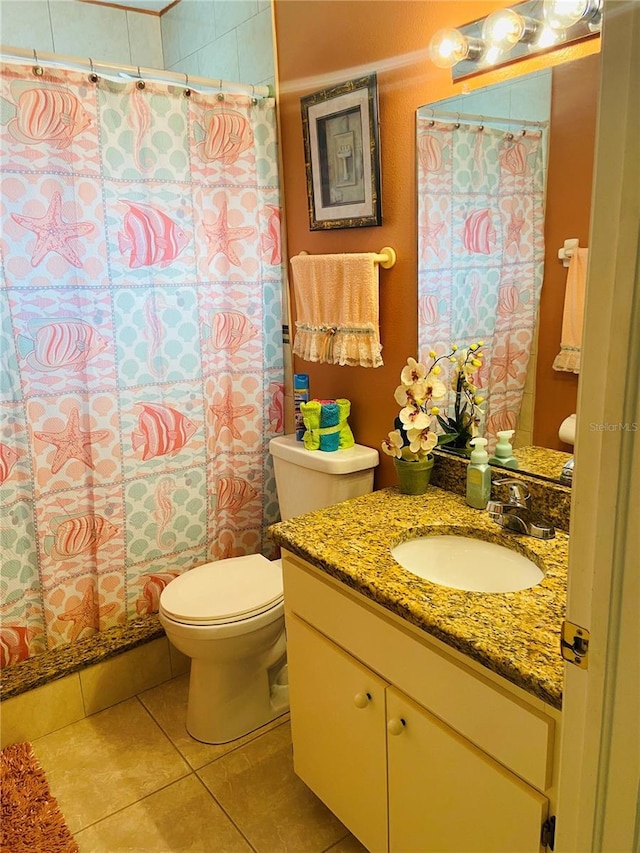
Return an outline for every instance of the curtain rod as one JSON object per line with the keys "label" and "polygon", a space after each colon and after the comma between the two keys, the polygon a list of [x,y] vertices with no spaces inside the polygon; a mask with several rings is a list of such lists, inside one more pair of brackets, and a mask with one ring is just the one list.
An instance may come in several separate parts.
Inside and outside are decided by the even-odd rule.
{"label": "curtain rod", "polygon": [[0,59],[38,65],[42,64],[74,70],[90,71],[113,80],[127,80],[141,78],[146,81],[153,81],[167,83],[201,92],[206,91],[226,91],[232,93],[245,94],[258,98],[266,98],[274,96],[272,86],[253,85],[188,75],[184,73],[144,68],[137,66],[118,65],[81,58],[48,53],[38,53],[34,50],[0,46]]}
{"label": "curtain rod", "polygon": [[422,114],[422,118],[433,119],[442,117],[453,118],[457,121],[461,120],[481,123],[485,122],[494,123],[501,123],[515,125],[522,127],[532,127],[543,128],[548,126],[549,121],[537,121],[514,119],[484,115],[474,115],[455,112],[439,111],[428,108],[422,108],[429,111],[429,115]]}

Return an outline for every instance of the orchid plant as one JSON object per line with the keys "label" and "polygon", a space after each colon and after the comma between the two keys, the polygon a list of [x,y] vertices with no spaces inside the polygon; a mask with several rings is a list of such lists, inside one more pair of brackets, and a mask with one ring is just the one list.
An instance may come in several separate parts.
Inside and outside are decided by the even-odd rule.
{"label": "orchid plant", "polygon": [[[483,400],[477,393],[477,388],[473,380],[473,373],[483,364],[480,349],[483,344],[482,340],[461,351],[454,343],[449,352],[438,357],[433,349],[428,355],[433,360],[429,367],[409,356],[406,365],[401,372],[401,384],[395,389],[394,398],[401,408],[394,422],[394,428],[382,443],[382,449],[387,455],[408,461],[417,461],[431,457],[431,452],[437,445],[448,444],[457,447],[466,447],[470,438],[477,434],[482,411],[479,407]],[[447,388],[440,378],[442,371],[440,362],[447,360],[457,365],[453,372],[452,385],[455,395],[453,417],[442,414],[436,402],[445,398],[447,394]],[[439,424],[443,432],[436,431]]]}
{"label": "orchid plant", "polygon": [[[468,448],[470,439],[477,435],[484,410],[480,407],[485,398],[479,394],[474,374],[483,364],[483,355],[481,351],[484,341],[471,344],[467,349],[459,350],[455,343],[451,348],[451,352],[435,360],[434,364],[443,359],[447,359],[455,365],[452,375],[451,386],[454,392],[453,416],[436,413],[438,423],[444,432],[439,436],[439,444],[446,444],[456,448]],[[429,357],[435,357],[435,352],[431,351]]]}

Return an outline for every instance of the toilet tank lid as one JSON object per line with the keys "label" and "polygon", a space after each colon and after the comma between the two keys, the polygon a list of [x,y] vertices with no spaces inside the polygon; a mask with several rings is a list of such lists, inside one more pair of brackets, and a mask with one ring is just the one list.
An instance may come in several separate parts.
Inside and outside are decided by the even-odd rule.
{"label": "toilet tank lid", "polygon": [[160,600],[162,609],[171,619],[187,623],[232,621],[254,615],[272,607],[282,598],[283,589],[281,561],[270,561],[260,554],[225,559],[196,567],[182,574],[169,583],[162,592]]}
{"label": "toilet tank lid", "polygon": [[305,468],[321,471],[330,474],[345,474],[375,468],[379,463],[379,455],[377,450],[357,444],[350,448],[330,452],[306,450],[303,443],[293,435],[273,437],[269,444],[270,451],[273,456]]}

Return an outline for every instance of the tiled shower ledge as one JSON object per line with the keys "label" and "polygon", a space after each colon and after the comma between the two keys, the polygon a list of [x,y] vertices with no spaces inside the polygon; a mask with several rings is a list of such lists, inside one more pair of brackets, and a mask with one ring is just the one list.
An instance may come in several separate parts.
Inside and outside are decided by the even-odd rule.
{"label": "tiled shower ledge", "polygon": [[6,668],[2,671],[1,682],[1,699],[7,699],[120,654],[164,635],[164,631],[156,613],[138,618],[125,624],[97,633],[92,636],[32,657],[25,661]]}

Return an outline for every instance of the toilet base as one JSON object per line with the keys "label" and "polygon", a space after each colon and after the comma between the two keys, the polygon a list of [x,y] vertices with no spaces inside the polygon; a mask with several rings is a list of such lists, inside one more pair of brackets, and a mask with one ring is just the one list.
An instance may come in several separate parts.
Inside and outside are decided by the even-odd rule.
{"label": "toilet base", "polygon": [[274,646],[271,666],[256,668],[250,660],[243,666],[241,662],[235,660],[230,667],[200,659],[192,659],[186,725],[187,732],[195,739],[204,743],[221,744],[235,740],[265,725],[288,711],[289,707],[288,684],[282,684],[282,670],[286,671],[283,640]]}

